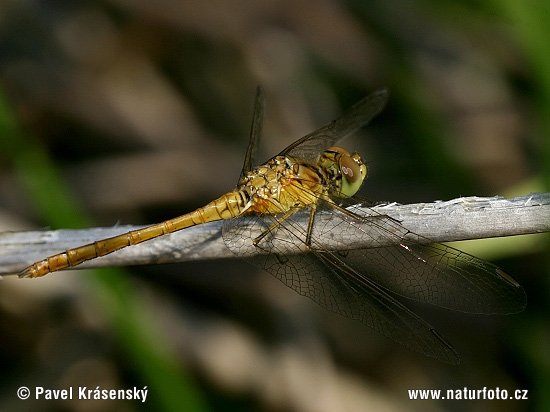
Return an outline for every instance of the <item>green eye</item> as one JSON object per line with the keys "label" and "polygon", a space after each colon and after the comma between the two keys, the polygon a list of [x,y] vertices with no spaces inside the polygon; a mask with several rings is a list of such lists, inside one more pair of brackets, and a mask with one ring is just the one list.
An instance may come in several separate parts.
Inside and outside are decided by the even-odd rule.
{"label": "green eye", "polygon": [[341,156],[339,166],[342,174],[341,189],[341,195],[344,197],[349,197],[355,195],[361,186],[366,175],[367,170],[365,165],[361,161],[358,155],[352,155],[354,156],[344,155]]}

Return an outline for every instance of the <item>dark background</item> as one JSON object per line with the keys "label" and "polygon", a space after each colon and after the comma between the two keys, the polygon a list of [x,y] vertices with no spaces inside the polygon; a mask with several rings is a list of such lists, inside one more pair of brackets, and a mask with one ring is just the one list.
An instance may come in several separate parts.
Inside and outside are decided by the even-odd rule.
{"label": "dark background", "polygon": [[[0,5],[0,231],[155,223],[191,211],[234,187],[240,172],[247,142],[256,84],[264,85],[267,102],[261,161],[269,158],[300,137],[326,123],[373,89],[387,85],[391,93],[388,107],[372,124],[342,144],[362,154],[371,172],[360,194],[371,199],[409,203],[468,196],[517,196],[549,190],[550,80],[549,7],[538,1],[289,1],[31,1],[3,0]],[[460,366],[447,365],[411,352],[355,322],[324,311],[268,275],[239,260],[56,273],[40,280],[22,281],[8,275],[0,285],[0,407],[7,411],[138,411],[142,410],[231,411],[544,411],[550,408],[549,284],[548,237],[537,235],[457,244],[462,249],[498,264],[517,278],[528,294],[528,308],[521,314],[497,317],[465,315],[423,305],[411,305],[454,345],[463,359]],[[104,389],[148,386],[148,401],[21,401],[15,396],[18,386],[60,388],[84,386]],[[527,401],[409,401],[407,389],[464,389],[529,389]]]}

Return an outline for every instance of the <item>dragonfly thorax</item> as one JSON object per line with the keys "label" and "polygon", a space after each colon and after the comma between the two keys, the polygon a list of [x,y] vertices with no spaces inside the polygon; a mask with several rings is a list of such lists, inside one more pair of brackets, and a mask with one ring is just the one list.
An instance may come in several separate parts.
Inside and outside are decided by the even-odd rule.
{"label": "dragonfly thorax", "polygon": [[331,194],[340,197],[349,197],[355,195],[361,186],[367,174],[367,168],[360,156],[356,153],[351,154],[345,149],[338,147],[331,147],[322,153],[316,165],[323,171],[326,176],[327,182],[332,187]]}
{"label": "dragonfly thorax", "polygon": [[276,156],[263,165],[248,172],[241,180],[237,186],[236,190],[243,193],[245,198],[249,199],[247,205],[243,208],[243,212],[251,212],[273,214],[284,213],[292,209],[303,207],[317,202],[319,198],[324,198],[328,196],[326,175],[316,166],[290,156]]}

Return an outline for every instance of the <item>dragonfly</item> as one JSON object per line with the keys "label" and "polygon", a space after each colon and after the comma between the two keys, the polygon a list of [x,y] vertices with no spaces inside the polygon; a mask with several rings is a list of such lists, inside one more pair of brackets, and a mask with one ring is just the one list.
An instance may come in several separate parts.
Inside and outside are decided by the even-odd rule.
{"label": "dragonfly", "polygon": [[[459,356],[453,347],[430,325],[401,302],[404,298],[462,312],[484,314],[507,314],[520,312],[526,305],[526,293],[513,277],[495,265],[446,245],[435,243],[408,230],[398,220],[373,210],[372,205],[356,195],[367,175],[367,168],[360,155],[335,146],[338,141],[363,127],[382,111],[388,99],[388,89],[380,89],[366,96],[330,123],[296,141],[262,165],[255,166],[255,158],[262,130],[265,102],[263,88],[257,88],[249,142],[242,171],[236,188],[197,210],[161,223],[64,251],[32,264],[20,273],[20,277],[37,278],[160,236],[212,221],[223,221],[222,234],[224,243],[236,256],[243,257],[273,275],[287,286],[328,310],[358,321],[409,349],[450,364],[459,364]],[[371,239],[371,247],[358,246],[353,239]]]}

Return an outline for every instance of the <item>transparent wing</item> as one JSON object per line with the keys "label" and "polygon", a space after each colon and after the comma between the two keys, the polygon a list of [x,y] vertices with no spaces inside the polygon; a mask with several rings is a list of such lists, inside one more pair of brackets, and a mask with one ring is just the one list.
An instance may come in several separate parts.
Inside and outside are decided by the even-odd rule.
{"label": "transparent wing", "polygon": [[[292,242],[301,241],[286,232],[284,238],[272,233],[263,239],[260,246],[266,253],[248,260],[266,270],[288,286],[302,295],[308,297],[326,309],[359,321],[408,348],[447,363],[458,364],[460,360],[453,348],[428,324],[392,297],[380,287],[348,266],[333,252],[310,253],[297,255],[287,254]],[[239,256],[246,255],[247,249],[256,248],[251,241],[261,235],[273,222],[271,216],[253,216],[225,221],[223,228],[223,237],[228,247]],[[288,230],[288,226],[278,228],[277,232]]]}
{"label": "transparent wing", "polygon": [[251,129],[249,143],[247,150],[243,167],[240,178],[241,180],[255,165],[255,160],[261,137],[262,132],[265,107],[265,94],[262,86],[258,86],[256,92],[253,114],[253,117]]}
{"label": "transparent wing", "polygon": [[321,153],[341,139],[352,133],[372,120],[384,107],[388,98],[388,93],[387,89],[381,89],[372,93],[355,104],[334,121],[303,137],[286,148],[279,155],[285,155],[302,159],[314,165]]}
{"label": "transparent wing", "polygon": [[390,239],[395,246],[354,249],[355,241],[349,241],[342,260],[356,271],[364,274],[379,285],[390,291],[408,298],[463,312],[485,314],[507,314],[520,312],[526,305],[526,296],[524,290],[511,276],[493,264],[446,245],[433,243],[419,235],[414,234],[393,219],[366,208],[352,207],[347,209],[352,215],[345,214],[335,211],[328,213],[316,213],[313,239],[323,239],[330,234],[345,239]]}
{"label": "transparent wing", "polygon": [[[426,244],[427,239],[412,234],[395,220],[369,209],[351,209],[351,213],[342,213],[326,202],[319,200],[312,229],[310,253],[295,254],[297,250],[304,251],[310,208],[305,208],[288,217],[274,215],[252,216],[225,221],[223,228],[223,237],[227,247],[240,257],[259,250],[263,254],[249,260],[266,270],[291,288],[329,310],[360,321],[375,330],[411,349],[449,363],[456,363],[458,359],[453,349],[430,326],[393,297],[392,293],[423,302],[465,312],[495,314],[513,313],[524,309],[526,300],[524,291],[512,278],[494,265],[442,244]],[[358,236],[372,240],[373,248],[353,248]],[[388,239],[396,246],[382,247],[381,237]],[[256,246],[253,241],[262,238]]]}

